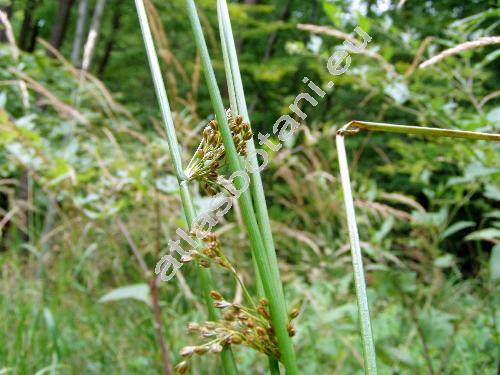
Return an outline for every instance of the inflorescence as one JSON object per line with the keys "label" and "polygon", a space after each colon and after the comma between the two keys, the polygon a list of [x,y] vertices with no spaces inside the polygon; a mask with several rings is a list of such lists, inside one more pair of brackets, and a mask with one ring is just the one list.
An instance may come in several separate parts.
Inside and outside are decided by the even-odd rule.
{"label": "inflorescence", "polygon": [[[209,340],[197,346],[186,346],[179,353],[185,359],[176,366],[176,371],[181,374],[187,373],[189,359],[194,355],[203,355],[207,353],[219,353],[226,347],[230,345],[245,345],[273,358],[280,359],[281,355],[268,308],[268,301],[262,298],[256,307],[251,308],[235,303],[228,302],[219,292],[213,290],[210,294],[215,307],[223,311],[222,318],[218,321],[209,321],[202,324],[190,323],[188,329],[190,333],[198,333],[202,339]],[[299,314],[298,309],[293,309],[289,315],[289,321],[287,325],[288,335],[295,336],[295,329],[292,322]]]}
{"label": "inflorescence", "polygon": [[[218,170],[226,163],[225,156],[225,151],[217,120],[211,120],[205,127],[203,131],[203,137],[195,153],[187,166],[185,173],[189,180],[199,180],[203,189],[209,194],[213,195],[217,193],[217,187],[220,186],[217,180],[219,176]],[[247,141],[252,138],[252,132],[248,123],[244,122],[241,115],[233,116],[229,108],[226,112],[227,119],[236,149],[239,155],[243,156],[247,156]]]}

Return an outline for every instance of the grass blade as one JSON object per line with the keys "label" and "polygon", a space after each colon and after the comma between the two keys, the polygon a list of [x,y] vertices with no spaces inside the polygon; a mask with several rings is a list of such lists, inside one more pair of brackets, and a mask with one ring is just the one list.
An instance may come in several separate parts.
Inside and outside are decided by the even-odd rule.
{"label": "grass blade", "polygon": [[355,282],[356,293],[365,367],[365,373],[371,375],[377,373],[375,347],[374,347],[366,288],[358,230],[356,220],[346,153],[344,139],[344,135],[355,134],[361,130],[376,131],[437,137],[461,138],[475,140],[487,140],[500,141],[500,134],[494,134],[457,130],[433,128],[370,122],[362,121],[352,121],[340,129],[337,133],[336,139],[339,165],[342,186],[350,240],[352,261],[353,265]]}
{"label": "grass blade", "polygon": [[350,132],[357,129],[362,129],[372,131],[377,131],[395,133],[419,135],[425,136],[438,137],[461,138],[475,140],[483,140],[500,141],[500,134],[492,133],[487,133],[468,131],[417,126],[401,125],[383,123],[360,121],[351,121],[340,130]]}
{"label": "grass blade", "polygon": [[[166,91],[161,72],[143,1],[141,0],[135,0],[136,7],[149,63],[156,93],[167,135],[167,140],[169,147],[170,156],[173,163],[175,172],[180,188],[181,199],[189,229],[197,216],[188,187],[182,164],[176,133]],[[198,275],[203,291],[203,295],[206,302],[210,319],[215,320],[219,318],[219,313],[213,305],[209,294],[211,290],[215,289],[211,273],[209,270],[202,267],[197,267]],[[225,375],[238,374],[234,358],[231,351],[229,347],[221,353],[221,355]]]}
{"label": "grass blade", "polygon": [[[278,341],[283,362],[288,374],[298,374],[294,349],[286,327],[287,323],[287,312],[282,285],[279,276],[279,270],[274,262],[270,262],[268,257],[253,208],[250,192],[244,190],[239,198],[242,215],[249,237],[253,256],[257,264],[266,296],[268,300],[273,324]],[[221,95],[216,81],[214,72],[201,26],[193,0],[186,0],[186,4],[197,47],[200,53],[205,77],[223,141],[230,168],[233,173],[241,170],[240,163],[227,121]],[[243,180],[238,177],[235,182],[236,188],[241,191]]]}
{"label": "grass blade", "polygon": [[346,153],[344,141],[344,133],[338,132],[336,139],[341,181],[343,191],[345,208],[348,222],[348,227],[351,249],[351,254],[353,267],[358,310],[358,316],[362,340],[363,352],[365,367],[365,373],[369,375],[373,375],[377,374],[375,346],[374,347],[372,332],[366,288],[362,259],[353,201]]}

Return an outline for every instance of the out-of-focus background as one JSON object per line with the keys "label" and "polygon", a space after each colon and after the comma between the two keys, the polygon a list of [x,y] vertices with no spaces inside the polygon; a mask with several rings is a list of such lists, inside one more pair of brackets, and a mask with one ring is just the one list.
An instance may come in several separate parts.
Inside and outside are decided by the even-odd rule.
{"label": "out-of-focus background", "polygon": [[[161,372],[161,354],[150,308],[149,289],[129,245],[133,242],[152,270],[178,227],[185,225],[133,1],[105,0],[1,0],[0,54],[0,374],[152,374]],[[426,67],[418,65],[448,48],[500,33],[497,1],[286,0],[272,1],[230,1],[230,11],[253,130],[267,132],[306,86],[301,80],[305,75],[328,93],[317,106],[303,105],[308,116],[295,137],[271,157],[263,178],[288,304],[301,307],[294,340],[302,374],[357,374],[363,370],[346,223],[339,181],[334,131],[352,119],[499,133],[500,110],[499,51],[495,44],[464,50]],[[364,133],[348,139],[347,144],[379,364],[380,374],[496,374],[499,356],[500,198],[498,146],[492,143]],[[183,1],[145,0],[183,153],[186,163],[200,139],[200,130],[213,115]],[[179,349],[193,341],[185,329],[188,322],[205,318],[193,265],[185,265],[179,277],[159,287],[165,341],[176,363]],[[246,281],[252,286],[251,257],[237,209],[218,227],[224,249]],[[335,79],[335,88],[328,89],[327,59],[358,25],[372,37],[365,53],[353,55],[350,70]],[[224,99],[228,103],[214,0],[196,1]],[[242,347],[234,350],[242,373],[265,373],[267,364],[262,356]],[[194,374],[219,373],[218,358],[209,355],[192,363]],[[215,268],[217,284],[226,295],[239,294],[231,277]],[[197,207],[204,208],[207,198],[194,186]]]}

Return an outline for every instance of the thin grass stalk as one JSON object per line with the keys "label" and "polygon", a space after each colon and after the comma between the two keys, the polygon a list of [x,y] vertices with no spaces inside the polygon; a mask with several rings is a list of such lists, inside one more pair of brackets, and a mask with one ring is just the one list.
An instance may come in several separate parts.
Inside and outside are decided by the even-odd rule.
{"label": "thin grass stalk", "polygon": [[475,140],[483,140],[500,141],[500,134],[492,133],[487,133],[448,129],[403,125],[399,125],[375,122],[357,121],[353,121],[345,125],[341,130],[341,132],[351,132],[357,129],[362,129],[372,131],[376,131],[396,133],[419,135],[423,136],[440,137],[459,138]]}
{"label": "thin grass stalk", "polygon": [[356,134],[361,130],[376,131],[436,137],[441,137],[460,138],[474,140],[485,140],[500,141],[500,134],[495,134],[447,129],[443,129],[433,128],[360,121],[352,121],[338,131],[336,139],[340,173],[349,232],[352,260],[354,272],[358,311],[363,348],[364,361],[366,374],[376,374],[376,355],[373,340],[371,324],[362,259],[358,230],[356,220],[346,153],[344,141],[344,135]]}
{"label": "thin grass stalk", "polygon": [[[226,75],[231,108],[233,114],[240,114],[251,127],[238,61],[227,4],[225,0],[218,0],[218,16],[224,64]],[[252,137],[247,143],[249,152],[248,157],[250,164],[257,172],[250,174],[251,184],[251,191],[256,211],[259,227],[269,259],[276,259],[276,255],[262,181],[257,168],[258,164],[254,141]],[[272,375],[280,375],[279,362],[273,358],[269,358],[269,368]],[[258,291],[261,296],[264,293],[260,278],[257,278],[256,282]]]}
{"label": "thin grass stalk", "polygon": [[[294,375],[298,373],[294,349],[286,327],[287,323],[287,310],[283,290],[279,276],[279,270],[274,263],[269,261],[253,208],[250,192],[242,190],[243,179],[236,177],[235,182],[236,188],[242,192],[239,199],[243,220],[247,230],[251,246],[252,254],[257,264],[266,296],[269,302],[271,317],[280,349],[281,357],[288,374]],[[242,171],[239,160],[229,127],[219,89],[216,81],[214,72],[201,26],[193,0],[186,0],[187,9],[196,42],[202,61],[204,72],[212,103],[219,126],[230,168],[232,172]]]}
{"label": "thin grass stalk", "polygon": [[377,373],[375,348],[373,340],[369,308],[366,290],[366,284],[364,274],[359,236],[357,227],[353,201],[346,153],[345,148],[343,132],[338,132],[336,139],[341,181],[343,191],[345,208],[347,217],[349,236],[351,248],[351,255],[354,272],[354,277],[358,311],[358,318],[362,340],[365,374],[370,375],[376,375]]}
{"label": "thin grass stalk", "polygon": [[[225,0],[219,0],[220,18],[224,33],[224,43],[226,47],[228,56],[227,59],[229,63],[231,78],[234,88],[234,97],[236,102],[237,110],[249,124],[251,126],[239,67],[234,39],[230,22],[228,8]],[[259,225],[270,262],[275,264],[276,269],[278,265],[268,212],[261,176],[259,172],[250,174],[251,182],[251,190],[256,210]],[[252,168],[257,169],[258,164],[255,145],[253,138],[248,141],[248,159]]]}
{"label": "thin grass stalk", "polygon": [[[221,44],[223,52],[223,58],[224,66],[226,73],[227,84],[231,110],[234,115],[239,114],[236,98],[233,80],[230,68],[230,64],[227,55],[226,44],[223,35],[221,35]],[[257,264],[254,258],[252,256],[252,261],[253,267],[255,271],[255,281],[257,292],[259,298],[265,298],[265,293],[262,285],[262,281],[259,273]],[[222,28],[220,24],[219,25],[222,33]],[[240,157],[241,162],[242,157]]]}
{"label": "thin grass stalk", "polygon": [[[189,191],[185,174],[182,165],[182,161],[172,116],[165,87],[162,76],[144,5],[143,0],[135,0],[135,3],[144,42],[156,93],[166,131],[170,156],[173,164],[176,177],[179,184],[182,204],[189,229],[191,229],[193,223],[197,216],[191,196]],[[216,321],[219,317],[219,313],[213,305],[209,294],[211,290],[215,289],[213,279],[210,270],[201,267],[197,267],[197,271],[200,283],[202,288],[203,296],[207,306],[209,318]],[[238,374],[238,372],[231,348],[227,348],[221,352],[221,356],[223,368],[226,375]]]}

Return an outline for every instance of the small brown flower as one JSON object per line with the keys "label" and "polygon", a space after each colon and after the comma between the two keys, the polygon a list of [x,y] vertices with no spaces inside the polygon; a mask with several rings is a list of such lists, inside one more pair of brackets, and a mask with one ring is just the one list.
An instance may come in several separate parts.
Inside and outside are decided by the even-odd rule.
{"label": "small brown flower", "polygon": [[199,324],[195,322],[190,322],[188,326],[188,330],[190,333],[197,332],[200,330],[200,326]]}
{"label": "small brown flower", "polygon": [[220,353],[223,349],[222,345],[219,344],[219,343],[215,343],[210,346],[210,351],[214,353]]}
{"label": "small brown flower", "polygon": [[299,310],[297,308],[293,308],[295,309],[292,309],[289,315],[290,319],[295,319],[299,314]]}
{"label": "small brown flower", "polygon": [[211,290],[209,294],[211,298],[217,301],[219,301],[223,300],[223,296],[218,292],[214,290]]}
{"label": "small brown flower", "polygon": [[187,346],[183,348],[182,348],[180,352],[180,355],[183,357],[188,357],[192,355],[195,351],[196,347],[192,346]]}
{"label": "small brown flower", "polygon": [[209,348],[205,346],[197,346],[196,348],[195,346],[194,352],[199,355],[202,355],[209,351]]}
{"label": "small brown flower", "polygon": [[238,336],[237,335],[233,335],[232,337],[231,335],[231,341],[230,339],[231,344],[241,344],[243,340]]}
{"label": "small brown flower", "polygon": [[188,365],[187,361],[181,361],[175,368],[176,372],[179,374],[184,374],[186,373],[188,368]]}

